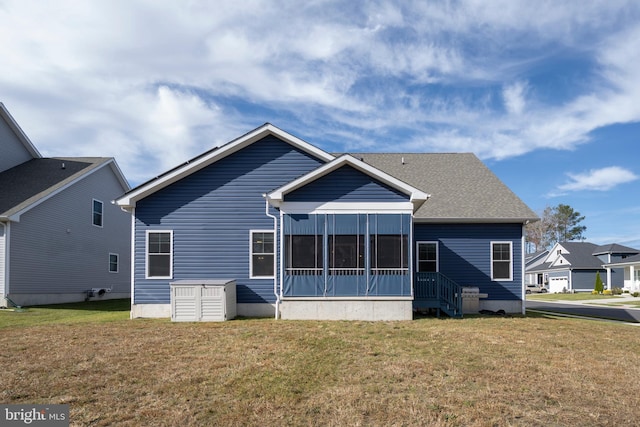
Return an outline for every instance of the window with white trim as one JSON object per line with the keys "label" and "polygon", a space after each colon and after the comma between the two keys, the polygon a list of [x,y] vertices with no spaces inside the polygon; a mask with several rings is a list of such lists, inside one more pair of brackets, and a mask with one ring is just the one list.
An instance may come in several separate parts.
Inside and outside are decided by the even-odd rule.
{"label": "window with white trim", "polygon": [[92,202],[92,221],[93,225],[100,227],[104,226],[103,225],[103,202],[99,201],[100,200],[93,199]]}
{"label": "window with white trim", "polygon": [[250,253],[250,278],[274,278],[274,250],[275,246],[274,241],[274,231],[253,230],[255,231],[250,231],[251,238]]}
{"label": "window with white trim", "polygon": [[435,272],[439,271],[438,258],[438,243],[431,241],[426,241],[422,242],[417,242],[417,249],[416,254],[417,260],[416,264],[418,272]]}
{"label": "window with white trim", "polygon": [[172,231],[147,231],[146,253],[146,278],[172,278],[173,236]]}
{"label": "window with white trim", "polygon": [[512,280],[512,242],[491,242],[491,274],[492,280],[503,280],[507,281]]}
{"label": "window with white trim", "polygon": [[110,253],[109,256],[109,272],[112,273],[118,273],[119,271],[119,255],[114,253]]}

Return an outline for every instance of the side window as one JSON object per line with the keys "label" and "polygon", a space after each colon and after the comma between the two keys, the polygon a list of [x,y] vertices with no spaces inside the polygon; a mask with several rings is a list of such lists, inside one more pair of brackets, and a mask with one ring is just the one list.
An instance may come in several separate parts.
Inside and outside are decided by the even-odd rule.
{"label": "side window", "polygon": [[109,272],[112,273],[118,273],[119,271],[119,256],[118,254],[110,253],[109,256]]}
{"label": "side window", "polygon": [[438,246],[437,242],[417,242],[417,261],[416,263],[418,272],[435,272],[439,271],[438,258]]}
{"label": "side window", "polygon": [[146,278],[172,278],[173,234],[171,231],[147,231],[147,238],[146,247],[147,251],[146,260],[147,260],[146,273]]}
{"label": "side window", "polygon": [[492,280],[512,280],[512,246],[511,242],[491,242],[491,272]]}
{"label": "side window", "polygon": [[250,262],[250,278],[274,278],[274,231],[251,231]]}
{"label": "side window", "polygon": [[100,200],[93,199],[92,204],[92,221],[93,225],[100,227],[104,226],[103,225],[103,202],[99,201]]}

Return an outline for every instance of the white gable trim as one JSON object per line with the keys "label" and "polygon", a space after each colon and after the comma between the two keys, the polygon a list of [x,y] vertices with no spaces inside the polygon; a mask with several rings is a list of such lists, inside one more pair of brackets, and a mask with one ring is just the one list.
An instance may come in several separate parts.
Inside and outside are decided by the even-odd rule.
{"label": "white gable trim", "polygon": [[412,214],[414,205],[410,202],[352,202],[348,203],[338,202],[282,202],[279,206],[280,211],[290,214],[355,214],[374,213],[397,214]]}
{"label": "white gable trim", "polygon": [[430,195],[362,161],[357,159],[350,155],[343,155],[305,175],[277,189],[266,195],[268,202],[274,206],[279,207],[284,201],[285,195],[337,170],[343,166],[348,165],[388,185],[397,190],[407,194],[415,210],[430,197]]}
{"label": "white gable trim", "polygon": [[551,263],[551,267],[562,266],[571,266],[571,264],[564,256],[560,255],[558,255],[555,260]]}
{"label": "white gable trim", "polygon": [[136,202],[210,165],[262,139],[267,136],[272,135],[295,147],[316,157],[328,162],[334,159],[334,156],[270,124],[266,123],[262,126],[204,155],[195,158],[147,183],[143,184],[116,200],[117,204],[125,209],[135,207]]}
{"label": "white gable trim", "polygon": [[569,254],[570,252],[559,243],[556,243],[548,253],[543,262],[544,263],[552,263],[553,265],[560,255],[557,254],[559,250],[561,254]]}
{"label": "white gable trim", "polygon": [[24,132],[11,115],[7,109],[1,101],[0,104],[0,117],[2,117],[23,145],[33,158],[41,158],[42,156]]}

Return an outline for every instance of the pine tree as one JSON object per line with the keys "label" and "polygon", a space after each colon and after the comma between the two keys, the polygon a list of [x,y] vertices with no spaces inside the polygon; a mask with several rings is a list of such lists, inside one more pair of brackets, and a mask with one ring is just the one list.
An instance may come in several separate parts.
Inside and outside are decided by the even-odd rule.
{"label": "pine tree", "polygon": [[599,272],[597,272],[596,275],[595,285],[594,289],[598,294],[602,294],[604,290],[604,286]]}

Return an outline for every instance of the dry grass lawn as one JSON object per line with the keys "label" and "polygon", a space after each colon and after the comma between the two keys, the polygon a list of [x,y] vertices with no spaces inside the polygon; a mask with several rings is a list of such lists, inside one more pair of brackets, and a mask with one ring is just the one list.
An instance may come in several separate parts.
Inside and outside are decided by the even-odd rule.
{"label": "dry grass lawn", "polygon": [[2,376],[0,403],[69,403],[71,424],[79,426],[242,426],[246,425],[399,426],[427,425],[444,426],[616,426],[637,424],[640,365],[640,328],[610,323],[547,317],[478,317],[459,320],[423,318],[410,322],[330,322],[255,320],[236,320],[223,323],[172,323],[168,320],[128,320],[126,310],[102,316],[50,317],[45,321],[24,321],[29,315],[37,318],[38,308],[22,313],[0,313],[0,336]]}

